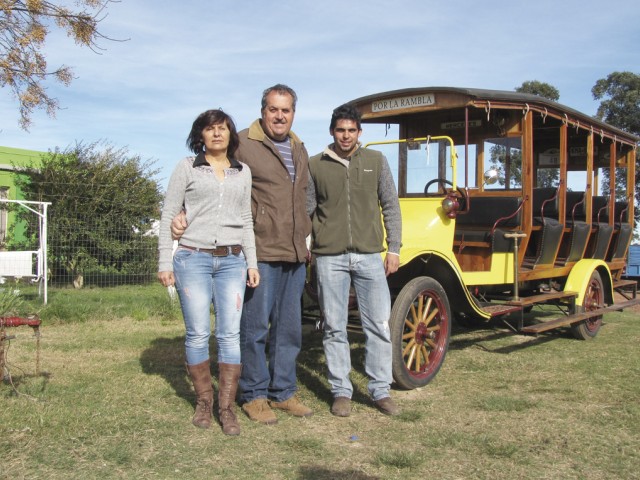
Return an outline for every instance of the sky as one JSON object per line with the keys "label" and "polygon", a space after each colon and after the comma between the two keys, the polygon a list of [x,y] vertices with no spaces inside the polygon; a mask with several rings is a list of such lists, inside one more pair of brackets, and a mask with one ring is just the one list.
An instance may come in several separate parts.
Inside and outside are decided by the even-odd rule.
{"label": "sky", "polygon": [[[279,82],[294,88],[299,96],[293,129],[303,140],[310,154],[318,153],[332,140],[327,127],[334,107],[359,97],[385,91],[415,87],[442,86],[511,90],[532,79],[548,83],[560,90],[560,103],[593,116],[599,103],[592,98],[591,89],[597,81],[615,71],[640,72],[640,7],[636,0],[544,0],[534,1],[462,0],[436,1],[429,0],[363,1],[325,0],[226,0],[123,0],[109,5],[99,28],[102,34],[117,41],[102,40],[100,55],[78,46],[62,32],[52,30],[44,53],[51,68],[68,64],[76,77],[69,87],[48,83],[48,91],[62,106],[53,119],[38,110],[29,131],[20,130],[18,104],[7,87],[0,90],[0,146],[45,151],[101,140],[152,162],[164,189],[177,161],[190,153],[184,144],[194,119],[205,109],[221,108],[232,116],[240,130],[259,117],[262,90]],[[384,130],[365,124],[362,141],[383,140]]]}

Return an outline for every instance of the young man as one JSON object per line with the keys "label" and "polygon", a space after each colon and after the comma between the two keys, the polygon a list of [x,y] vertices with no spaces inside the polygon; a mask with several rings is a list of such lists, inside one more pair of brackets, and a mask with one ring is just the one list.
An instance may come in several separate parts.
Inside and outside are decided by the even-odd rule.
{"label": "young man", "polygon": [[[313,411],[302,404],[295,395],[297,390],[296,361],[301,348],[301,300],[306,273],[305,266],[307,251],[306,239],[311,229],[310,220],[305,210],[308,175],[308,154],[302,141],[291,131],[297,99],[295,91],[286,85],[279,84],[265,90],[262,97],[261,118],[253,122],[249,128],[239,132],[239,145],[235,158],[250,167],[252,175],[252,209],[258,265],[261,281],[257,288],[246,291],[241,320],[241,357],[243,366],[240,381],[242,409],[250,419],[265,424],[273,424],[278,421],[272,407],[300,417],[311,416]],[[174,238],[180,236],[185,225],[183,219],[176,217],[171,227]]]}
{"label": "young man", "polygon": [[[368,390],[376,407],[384,414],[397,415],[401,411],[391,398],[389,391],[392,380],[392,357],[389,324],[391,301],[386,276],[398,271],[401,242],[401,214],[396,190],[387,161],[380,152],[363,148],[358,144],[361,131],[360,115],[353,106],[347,104],[334,109],[330,125],[330,133],[335,141],[322,152],[309,160],[310,179],[308,191],[307,211],[312,218],[312,252],[316,257],[319,299],[325,321],[323,342],[329,374],[329,381],[334,399],[331,410],[334,415],[345,417],[350,415],[353,388],[349,378],[351,368],[350,351],[347,334],[348,304],[350,284],[354,286],[365,336],[365,370],[369,378]],[[387,252],[383,261],[381,253],[384,249],[384,235],[381,218],[381,210],[387,237]]]}

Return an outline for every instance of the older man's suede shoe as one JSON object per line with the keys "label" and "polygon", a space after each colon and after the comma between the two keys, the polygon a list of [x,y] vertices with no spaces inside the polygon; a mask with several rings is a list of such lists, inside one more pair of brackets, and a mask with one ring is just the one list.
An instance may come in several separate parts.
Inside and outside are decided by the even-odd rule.
{"label": "older man's suede shoe", "polygon": [[242,407],[242,409],[251,420],[268,425],[277,424],[277,418],[271,409],[266,398],[258,398],[246,403]]}
{"label": "older man's suede shoe", "polygon": [[295,395],[282,402],[269,401],[269,404],[272,408],[281,410],[291,415],[298,417],[308,417],[312,415],[313,411],[300,402]]}

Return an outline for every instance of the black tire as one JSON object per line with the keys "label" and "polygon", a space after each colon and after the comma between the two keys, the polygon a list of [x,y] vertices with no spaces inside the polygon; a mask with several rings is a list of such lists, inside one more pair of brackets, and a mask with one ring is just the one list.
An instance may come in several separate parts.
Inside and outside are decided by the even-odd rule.
{"label": "black tire", "polygon": [[412,389],[424,386],[434,378],[444,361],[449,343],[452,316],[446,293],[437,281],[429,277],[417,277],[407,283],[396,298],[391,312],[390,325],[393,350],[392,357],[392,369],[395,382],[400,388]]}
{"label": "black tire", "polygon": [[[582,312],[594,310],[604,305],[604,286],[600,275],[598,271],[594,271],[591,276],[585,291],[583,301],[583,305],[578,307],[578,311]],[[571,330],[574,337],[580,340],[587,340],[596,336],[602,324],[602,316],[592,318],[571,325]]]}

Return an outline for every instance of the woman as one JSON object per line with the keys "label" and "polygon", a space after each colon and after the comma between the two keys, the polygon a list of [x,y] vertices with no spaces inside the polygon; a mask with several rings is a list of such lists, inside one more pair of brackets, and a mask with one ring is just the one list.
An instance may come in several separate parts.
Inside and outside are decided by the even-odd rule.
{"label": "woman", "polygon": [[[230,116],[220,110],[209,110],[196,117],[186,144],[197,156],[186,158],[179,163],[169,182],[161,217],[159,241],[159,279],[163,286],[175,285],[179,296],[186,329],[185,345],[187,370],[193,383],[197,398],[193,424],[202,428],[209,428],[211,424],[213,397],[209,358],[210,318],[210,304],[214,306],[219,376],[218,412],[223,431],[226,435],[239,435],[240,429],[236,416],[234,404],[241,367],[240,350],[240,323],[245,287],[257,287],[259,280],[251,208],[251,173],[248,166],[233,159],[239,143],[236,127]],[[172,258],[173,243],[170,230],[170,222],[183,208],[186,212],[188,225]]]}

